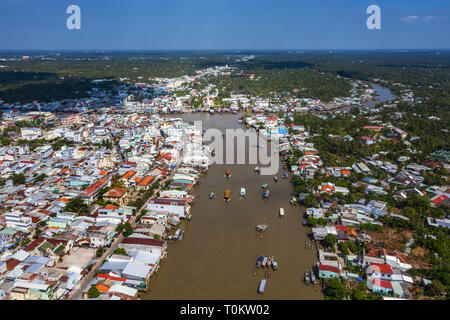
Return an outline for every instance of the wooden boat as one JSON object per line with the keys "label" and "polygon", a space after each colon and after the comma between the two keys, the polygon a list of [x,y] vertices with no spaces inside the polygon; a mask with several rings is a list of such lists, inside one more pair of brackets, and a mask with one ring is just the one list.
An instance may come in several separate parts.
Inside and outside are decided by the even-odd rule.
{"label": "wooden boat", "polygon": [[262,232],[266,230],[267,230],[268,226],[267,224],[260,224],[256,226],[256,230]]}
{"label": "wooden boat", "polygon": [[272,264],[272,268],[275,272],[278,268],[278,264],[277,261],[273,261]]}
{"label": "wooden boat", "polygon": [[297,203],[297,199],[294,197],[292,197],[289,202],[291,203],[289,204],[295,205]]}
{"label": "wooden boat", "polygon": [[225,177],[228,177],[226,178],[231,177],[231,170],[230,169],[226,169],[225,173]]}
{"label": "wooden boat", "polygon": [[262,263],[262,267],[264,267],[266,265],[268,257],[264,257]]}
{"label": "wooden boat", "polygon": [[316,279],[314,273],[313,269],[312,271],[311,269],[310,275],[310,279],[313,284],[316,284]]}
{"label": "wooden boat", "polygon": [[230,195],[231,193],[229,189],[225,191],[224,198],[225,201],[229,201],[230,199]]}
{"label": "wooden boat", "polygon": [[266,284],[266,279],[262,279],[259,285],[258,289],[258,293],[261,294],[264,292]]}
{"label": "wooden boat", "polygon": [[211,199],[215,197],[215,193],[213,192],[211,192],[209,196],[210,200]]}
{"label": "wooden boat", "polygon": [[288,176],[288,174],[289,173],[285,172],[282,177],[284,178],[282,179],[286,179]]}
{"label": "wooden boat", "polygon": [[245,188],[241,188],[240,191],[240,195],[241,197],[245,197],[246,193],[246,189]]}
{"label": "wooden boat", "polygon": [[284,216],[284,208],[280,208],[279,210],[279,214],[280,218],[283,218]]}
{"label": "wooden boat", "polygon": [[304,276],[304,280],[305,284],[309,285],[310,283],[310,277],[308,272],[306,271],[305,270]]}
{"label": "wooden boat", "polygon": [[187,217],[188,220],[190,221],[192,217],[192,214],[189,214]]}
{"label": "wooden boat", "polygon": [[256,266],[259,268],[259,266],[260,268],[263,260],[263,256],[259,256],[257,260]]}
{"label": "wooden boat", "polygon": [[271,263],[272,261],[270,257],[269,257],[266,264],[266,267],[270,269],[271,267]]}

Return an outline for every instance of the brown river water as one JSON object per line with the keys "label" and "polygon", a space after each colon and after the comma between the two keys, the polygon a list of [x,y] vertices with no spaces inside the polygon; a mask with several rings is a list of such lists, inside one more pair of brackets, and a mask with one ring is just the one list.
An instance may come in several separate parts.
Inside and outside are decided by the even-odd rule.
{"label": "brown river water", "polygon": [[[304,272],[309,269],[317,262],[316,249],[305,249],[306,233],[307,229],[302,226],[303,207],[299,205],[292,206],[289,202],[292,186],[287,179],[282,179],[283,170],[281,163],[277,182],[273,181],[273,176],[262,176],[254,171],[255,165],[210,165],[208,173],[201,177],[199,186],[195,187],[195,202],[192,208],[192,221],[183,221],[180,227],[185,231],[182,242],[170,242],[168,246],[168,256],[162,263],[158,272],[151,277],[148,291],[141,299],[200,299],[204,300],[213,299],[324,299],[319,285],[305,285],[303,281]],[[193,114],[174,115],[170,117],[181,117],[186,121],[203,120],[203,129],[216,128],[223,130],[227,128],[245,128],[237,122],[241,115],[195,113]],[[278,271],[271,271],[263,294],[258,296],[257,291],[260,280],[264,278],[264,270],[259,268],[254,276],[257,257],[261,255],[274,256],[278,264]],[[254,227],[263,221],[270,226],[264,233],[262,240]],[[268,183],[271,194],[265,201],[262,197],[264,183]],[[231,189],[231,201],[225,203],[223,196],[226,189]],[[239,195],[241,186],[246,188],[246,197],[241,199]],[[227,168],[231,168],[231,178],[225,178],[223,174]],[[280,219],[278,214],[280,208],[284,208],[285,217]],[[208,199],[211,192],[216,194],[215,199]]]}

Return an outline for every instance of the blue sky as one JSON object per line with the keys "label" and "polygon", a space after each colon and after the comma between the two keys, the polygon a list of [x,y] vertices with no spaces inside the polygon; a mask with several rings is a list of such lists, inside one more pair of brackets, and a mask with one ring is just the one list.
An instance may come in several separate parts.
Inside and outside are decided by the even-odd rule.
{"label": "blue sky", "polygon": [[[450,1],[446,0],[251,0],[61,0],[0,0],[0,50],[29,49],[59,49],[63,50],[84,49],[120,49],[127,50],[140,49],[153,50],[176,49],[414,49],[430,48],[450,49]],[[80,5],[81,10],[82,30],[67,30],[66,25],[66,8],[72,4]],[[368,30],[366,26],[366,7],[376,3],[381,9],[381,30]]]}

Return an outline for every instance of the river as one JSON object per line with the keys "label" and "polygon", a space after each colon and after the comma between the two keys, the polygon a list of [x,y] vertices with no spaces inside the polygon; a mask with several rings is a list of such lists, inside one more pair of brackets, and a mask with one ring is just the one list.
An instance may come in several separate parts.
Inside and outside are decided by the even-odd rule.
{"label": "river", "polygon": [[[308,286],[303,283],[304,270],[309,270],[316,261],[316,249],[305,249],[306,229],[301,224],[304,207],[298,205],[292,206],[289,202],[292,186],[288,181],[281,178],[283,171],[280,163],[279,179],[276,183],[271,176],[262,176],[253,170],[256,165],[211,165],[207,174],[200,179],[200,185],[195,188],[195,202],[192,209],[192,220],[183,222],[181,228],[185,230],[183,241],[168,244],[168,256],[157,273],[150,279],[149,290],[142,298],[149,299],[324,299],[319,286]],[[187,122],[202,120],[204,129],[215,128],[223,130],[227,128],[243,128],[237,121],[242,115],[193,113],[173,116],[182,118]],[[254,277],[255,263],[259,255],[274,256],[279,265],[279,270],[271,273],[267,281],[266,289],[262,297],[256,293],[260,280],[264,278],[264,272],[261,268]],[[266,222],[269,227],[261,240],[254,228],[258,223]],[[271,195],[268,200],[262,199],[262,186],[268,182]],[[223,195],[226,189],[231,189],[231,201],[223,202]],[[245,187],[248,195],[243,199],[239,198],[240,187]],[[285,217],[281,220],[278,215],[280,206],[285,209]],[[231,179],[224,178],[224,170],[231,168]],[[216,192],[216,198],[209,200],[210,192]]]}
{"label": "river", "polygon": [[369,100],[365,102],[364,102],[363,106],[366,108],[372,108],[376,105],[382,102],[386,102],[395,100],[398,97],[392,93],[391,90],[385,87],[375,83],[370,83],[370,84],[375,91],[376,93],[376,98],[379,100]]}

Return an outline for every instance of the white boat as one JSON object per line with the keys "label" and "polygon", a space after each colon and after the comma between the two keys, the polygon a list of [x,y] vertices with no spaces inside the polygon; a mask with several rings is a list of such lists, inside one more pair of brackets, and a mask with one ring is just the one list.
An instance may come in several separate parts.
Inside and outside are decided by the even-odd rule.
{"label": "white boat", "polygon": [[245,188],[241,188],[240,191],[240,196],[243,197],[246,195],[246,189]]}
{"label": "white boat", "polygon": [[266,284],[266,279],[262,279],[259,285],[258,289],[258,293],[261,294],[264,292]]}
{"label": "white boat", "polygon": [[284,208],[280,208],[279,211],[280,218],[284,217]]}
{"label": "white boat", "polygon": [[259,172],[260,172],[260,168],[258,167],[256,167],[255,166],[254,171]]}

